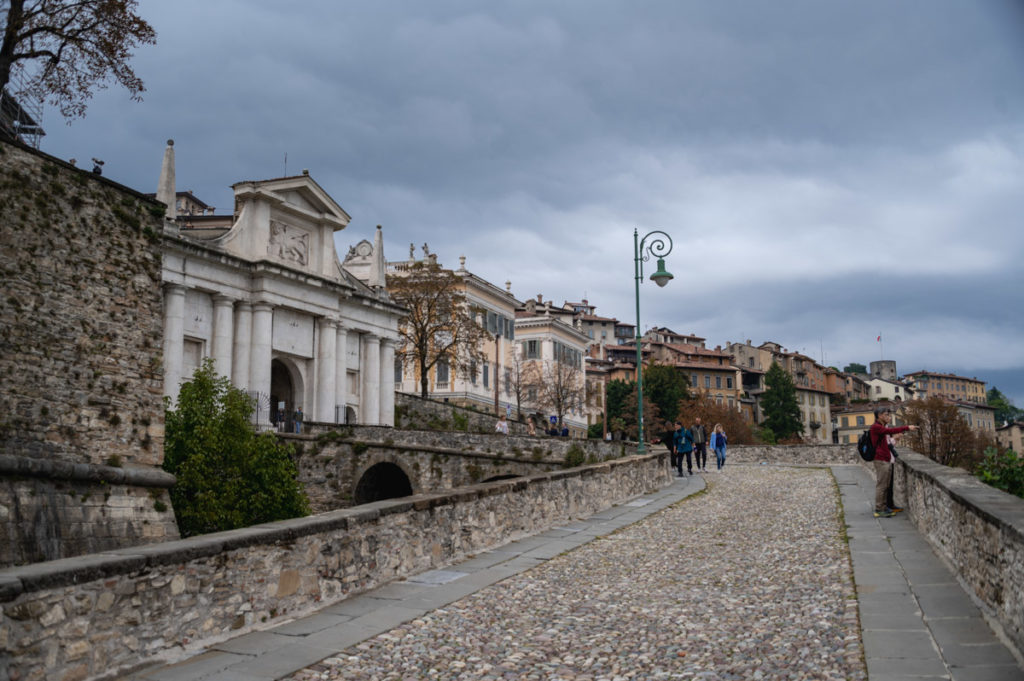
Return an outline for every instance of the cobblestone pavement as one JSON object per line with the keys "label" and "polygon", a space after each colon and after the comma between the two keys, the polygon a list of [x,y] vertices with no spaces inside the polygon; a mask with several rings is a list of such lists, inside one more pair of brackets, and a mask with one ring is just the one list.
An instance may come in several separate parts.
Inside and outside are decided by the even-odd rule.
{"label": "cobblestone pavement", "polygon": [[344,651],[289,677],[294,681],[452,679],[527,679],[568,681],[636,679],[773,680],[866,678],[848,550],[844,541],[836,487],[829,470],[736,466],[707,475],[708,489],[620,531],[594,541]]}

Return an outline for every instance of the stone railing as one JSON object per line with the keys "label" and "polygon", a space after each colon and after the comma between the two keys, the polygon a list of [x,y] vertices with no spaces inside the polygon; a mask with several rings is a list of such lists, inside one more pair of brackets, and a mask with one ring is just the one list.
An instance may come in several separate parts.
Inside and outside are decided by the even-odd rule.
{"label": "stone railing", "polygon": [[[967,590],[976,600],[991,623],[1001,631],[1020,656],[1024,651],[1024,500],[987,485],[963,470],[944,466],[914,452],[902,452],[895,470],[897,490],[904,492],[909,516],[920,532],[951,567]],[[897,500],[904,500],[904,494],[897,493]]]}
{"label": "stone railing", "polygon": [[186,539],[0,570],[0,678],[81,680],[110,676],[150,661],[171,660],[267,624],[299,616],[398,578],[445,565],[577,517],[584,517],[668,484],[671,480],[665,450],[643,456],[634,456],[577,468],[369,504],[308,517]]}
{"label": "stone railing", "polygon": [[[437,426],[433,430],[460,430],[468,432],[487,434],[494,432],[496,417],[493,413],[486,413],[460,406],[406,393],[395,392],[395,429],[428,430],[433,423]],[[525,421],[508,420],[510,434],[526,435],[527,429]],[[537,424],[538,434],[542,436],[541,430],[545,424]]]}

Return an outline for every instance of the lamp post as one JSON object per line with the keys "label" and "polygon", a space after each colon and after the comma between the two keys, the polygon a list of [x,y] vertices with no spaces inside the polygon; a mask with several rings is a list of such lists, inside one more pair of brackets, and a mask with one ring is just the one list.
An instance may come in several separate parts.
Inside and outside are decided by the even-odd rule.
{"label": "lamp post", "polygon": [[643,262],[648,261],[653,254],[657,259],[657,271],[649,277],[660,287],[664,287],[674,276],[665,269],[664,259],[672,250],[672,241],[668,234],[659,230],[651,231],[638,241],[638,232],[635,228],[634,234],[635,295],[636,303],[636,376],[638,400],[638,454],[644,454],[646,450],[644,437],[642,367],[639,287],[643,278]]}

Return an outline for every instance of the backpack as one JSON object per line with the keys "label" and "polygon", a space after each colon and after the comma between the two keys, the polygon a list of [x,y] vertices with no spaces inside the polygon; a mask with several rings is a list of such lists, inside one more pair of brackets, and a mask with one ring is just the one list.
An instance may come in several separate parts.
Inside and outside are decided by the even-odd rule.
{"label": "backpack", "polygon": [[870,430],[865,430],[859,438],[857,442],[857,450],[864,461],[873,461],[875,457],[875,447],[870,434]]}

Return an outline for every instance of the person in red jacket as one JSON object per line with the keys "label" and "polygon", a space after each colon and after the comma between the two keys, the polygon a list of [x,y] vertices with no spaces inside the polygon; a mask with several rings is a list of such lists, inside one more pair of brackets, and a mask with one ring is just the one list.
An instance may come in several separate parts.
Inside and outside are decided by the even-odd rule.
{"label": "person in red jacket", "polygon": [[886,494],[892,479],[892,456],[890,452],[887,436],[918,429],[917,425],[903,426],[891,428],[887,426],[892,418],[889,409],[878,409],[874,411],[875,422],[870,429],[870,439],[875,448],[874,466],[876,475],[874,517],[890,517],[894,516],[894,511],[886,505]]}

